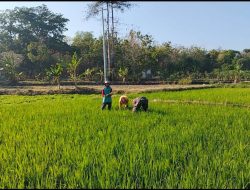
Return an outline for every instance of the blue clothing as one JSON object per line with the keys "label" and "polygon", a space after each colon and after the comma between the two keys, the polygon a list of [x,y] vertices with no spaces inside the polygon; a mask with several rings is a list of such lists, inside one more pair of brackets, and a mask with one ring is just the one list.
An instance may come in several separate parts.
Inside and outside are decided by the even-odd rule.
{"label": "blue clothing", "polygon": [[104,96],[112,92],[112,88],[109,86],[107,87],[105,87],[102,91],[103,99],[103,103],[111,103],[112,101],[112,100],[111,96]]}

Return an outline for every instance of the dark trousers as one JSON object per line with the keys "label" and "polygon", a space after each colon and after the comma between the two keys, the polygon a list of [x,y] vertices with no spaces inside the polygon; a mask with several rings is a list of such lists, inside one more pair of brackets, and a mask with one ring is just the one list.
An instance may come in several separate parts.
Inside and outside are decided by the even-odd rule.
{"label": "dark trousers", "polygon": [[110,102],[106,103],[103,103],[102,106],[101,110],[102,108],[102,110],[105,109],[106,105],[108,105],[108,109],[111,110],[112,103]]}
{"label": "dark trousers", "polygon": [[141,99],[138,105],[138,109],[142,109],[143,111],[147,111],[148,107],[148,100],[146,99]]}

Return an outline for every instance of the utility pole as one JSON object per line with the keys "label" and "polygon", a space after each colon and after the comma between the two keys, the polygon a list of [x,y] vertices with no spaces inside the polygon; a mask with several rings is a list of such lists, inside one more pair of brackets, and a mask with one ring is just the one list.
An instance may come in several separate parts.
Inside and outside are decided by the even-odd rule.
{"label": "utility pole", "polygon": [[108,77],[110,81],[110,70],[111,72],[110,67],[110,41],[109,26],[109,2],[106,2],[107,10],[107,39],[108,37],[107,42],[107,51],[108,65]]}
{"label": "utility pole", "polygon": [[111,11],[112,17],[111,15],[112,21],[111,36],[112,40],[111,38],[111,64],[110,69],[111,67],[111,75],[113,80],[113,76],[114,62],[114,18],[113,7],[113,3],[111,3]]}
{"label": "utility pole", "polygon": [[103,11],[103,7],[102,10],[102,17],[103,31],[103,53],[104,67],[104,81],[108,80],[107,79],[107,63],[106,60],[107,62],[106,53],[106,48],[105,39],[104,24]]}

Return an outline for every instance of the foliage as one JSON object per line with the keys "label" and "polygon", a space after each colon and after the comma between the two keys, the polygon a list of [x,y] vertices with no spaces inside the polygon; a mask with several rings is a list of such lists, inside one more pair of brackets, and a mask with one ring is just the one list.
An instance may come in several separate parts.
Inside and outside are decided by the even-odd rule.
{"label": "foliage", "polygon": [[56,82],[58,85],[59,90],[60,88],[60,77],[63,71],[63,68],[61,64],[59,63],[55,64],[57,65],[51,66],[49,70],[47,70],[47,75],[49,78],[52,77],[54,82]]}
{"label": "foliage", "polygon": [[104,73],[102,69],[99,69],[96,73],[96,75],[100,78],[98,80],[102,82],[104,78]]}
{"label": "foliage", "polygon": [[126,68],[119,68],[118,74],[120,78],[121,78],[124,83],[126,79],[126,78],[128,75],[128,69]]}
{"label": "foliage", "polygon": [[12,10],[8,9],[0,13],[0,52],[7,51],[13,51],[24,56],[25,59],[22,65],[20,65],[20,69],[28,76],[33,77],[38,74],[43,72],[49,67],[55,63],[53,61],[48,59],[48,49],[51,53],[58,52],[62,52],[71,51],[70,46],[63,42],[64,35],[63,34],[67,29],[65,24],[69,21],[65,17],[64,19],[62,15],[53,13],[48,9],[46,5],[43,5],[35,7],[16,7]]}
{"label": "foliage", "polygon": [[98,67],[101,63],[102,65],[102,40],[100,41],[93,37],[93,34],[89,32],[77,32],[73,40],[72,46],[77,49],[76,50],[77,54],[81,57],[81,65],[79,65],[79,71],[80,73],[90,67]]}
{"label": "foliage", "polygon": [[34,42],[41,42],[46,44],[50,49],[55,49],[56,45],[61,42],[64,36],[63,32],[67,30],[65,27],[68,19],[62,17],[62,15],[53,13],[48,9],[46,5],[40,5],[42,6],[26,8],[28,7],[17,7],[13,10],[6,10],[0,14],[0,36],[4,37],[1,42],[11,49],[15,48],[23,53],[29,43]]}
{"label": "foliage", "polygon": [[9,81],[13,82],[17,82],[22,74],[22,72],[20,72],[19,73],[18,68],[22,62],[24,58],[21,54],[17,54],[12,51],[8,51],[10,52],[4,52],[0,54],[0,69],[1,67],[4,74],[4,75]]}
{"label": "foliage", "polygon": [[[61,15],[53,13],[44,5],[36,7],[17,7],[13,10],[6,10],[0,13],[0,53],[3,52],[13,51],[24,56],[24,60],[18,67],[18,72],[22,72],[25,79],[32,79],[43,80],[46,70],[57,63],[59,57],[64,59],[63,63],[69,63],[70,67],[62,73],[62,78],[74,80],[76,87],[77,83],[77,74],[86,72],[84,78],[97,81],[103,79],[103,75],[99,71],[103,66],[103,41],[102,36],[96,37],[90,32],[77,32],[68,45],[63,32],[67,31],[66,24],[69,21]],[[153,36],[131,29],[126,37],[120,38],[114,33],[113,22],[111,30],[112,34],[109,38],[110,52],[110,56],[111,79],[114,81],[122,79],[128,81],[139,82],[142,80],[155,80],[178,81],[190,75],[194,80],[212,81],[233,81],[237,82],[248,79],[248,72],[250,69],[250,52],[247,48],[240,52],[232,49],[226,50],[214,49],[209,51],[201,47],[193,46],[188,48],[172,45],[171,42],[164,42],[160,44],[155,43]],[[131,2],[111,1],[98,1],[89,4],[89,8],[87,11],[87,16],[98,16],[102,7],[107,8],[108,4],[110,15],[114,10],[121,11],[131,7]],[[72,57],[76,53],[78,65],[71,64],[67,57]],[[127,68],[128,72],[125,78],[121,76],[121,68]],[[148,76],[144,79],[143,72],[151,70],[152,76]],[[240,70],[236,68],[240,64]],[[88,74],[91,70],[92,74]],[[113,15],[108,16],[113,18]]]}
{"label": "foliage", "polygon": [[94,72],[97,70],[94,68],[91,69],[89,68],[85,70],[81,75],[81,77],[82,77],[86,80],[91,81],[94,75]]}
{"label": "foliage", "polygon": [[88,10],[87,10],[85,18],[87,19],[91,19],[89,18],[94,17],[100,14],[101,10],[101,8],[108,4],[108,5],[113,7],[114,9],[119,10],[122,12],[124,12],[125,9],[129,9],[132,5],[127,1],[95,1],[97,2],[88,4]]}
{"label": "foliage", "polygon": [[48,56],[49,54],[48,49],[46,45],[38,42],[31,42],[27,47],[27,51],[28,51],[27,55],[30,60],[35,63],[36,62],[46,62],[48,60]]}
{"label": "foliage", "polygon": [[189,77],[183,78],[178,81],[178,84],[185,85],[191,84],[192,83],[192,79],[190,75]]}
{"label": "foliage", "polygon": [[71,79],[74,81],[75,85],[76,88],[77,86],[77,80],[78,76],[77,75],[77,69],[80,64],[81,60],[81,57],[79,60],[75,51],[74,54],[73,54],[71,62],[68,65],[67,70],[69,74]]}
{"label": "foliage", "polygon": [[50,65],[52,57],[51,56],[49,50],[46,45],[46,44],[38,42],[31,42],[27,47],[27,55],[28,59],[32,62],[33,73],[37,74],[38,73],[40,74],[49,67],[52,65]]}

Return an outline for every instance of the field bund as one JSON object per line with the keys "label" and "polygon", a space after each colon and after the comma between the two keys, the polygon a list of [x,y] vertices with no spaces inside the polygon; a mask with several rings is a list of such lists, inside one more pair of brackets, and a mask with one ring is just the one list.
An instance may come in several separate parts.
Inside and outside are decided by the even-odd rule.
{"label": "field bund", "polygon": [[[76,90],[74,86],[67,85],[61,86],[59,90],[57,85],[49,85],[48,86],[44,85],[37,86],[35,85],[30,85],[30,86],[25,85],[23,86],[0,86],[0,95],[36,95],[57,94],[99,94],[103,88],[103,85],[78,85]],[[211,88],[214,86],[205,84],[203,85],[112,85],[114,92],[119,94],[128,93],[148,92],[163,91],[175,91],[191,89],[196,89]]]}

